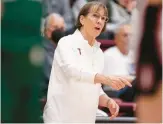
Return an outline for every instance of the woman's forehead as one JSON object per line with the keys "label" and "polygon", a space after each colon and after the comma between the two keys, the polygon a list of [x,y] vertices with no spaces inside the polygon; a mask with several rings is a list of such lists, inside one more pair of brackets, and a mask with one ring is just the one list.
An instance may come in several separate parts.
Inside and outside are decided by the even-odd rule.
{"label": "woman's forehead", "polygon": [[107,13],[103,6],[95,5],[90,8],[90,12],[95,13],[102,13],[102,15],[107,15]]}

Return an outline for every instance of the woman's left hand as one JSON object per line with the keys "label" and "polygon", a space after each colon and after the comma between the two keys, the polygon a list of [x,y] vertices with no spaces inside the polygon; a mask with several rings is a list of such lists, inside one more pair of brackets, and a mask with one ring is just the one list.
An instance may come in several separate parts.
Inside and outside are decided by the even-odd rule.
{"label": "woman's left hand", "polygon": [[110,98],[107,104],[107,106],[111,114],[110,120],[111,119],[112,119],[116,117],[118,115],[119,111],[119,106],[114,100]]}

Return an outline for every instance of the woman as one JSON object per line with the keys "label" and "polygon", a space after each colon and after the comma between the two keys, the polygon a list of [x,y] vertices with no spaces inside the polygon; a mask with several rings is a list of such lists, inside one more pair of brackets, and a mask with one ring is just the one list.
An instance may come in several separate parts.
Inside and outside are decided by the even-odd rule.
{"label": "woman", "polygon": [[81,10],[78,17],[77,24],[77,29],[74,34],[61,38],[56,49],[50,79],[48,90],[48,94],[47,101],[46,105],[44,109],[44,122],[47,123],[53,122],[60,123],[71,123],[75,122],[82,123],[86,122],[89,123],[94,123],[95,121],[96,113],[98,105],[108,107],[111,113],[111,119],[117,116],[119,111],[119,107],[114,100],[108,97],[103,91],[101,87],[101,84],[109,85],[116,89],[120,89],[126,86],[124,85],[132,86],[126,78],[110,76],[106,77],[102,74],[104,61],[103,54],[100,48],[100,44],[96,41],[96,37],[103,31],[108,20],[107,8],[102,4],[98,2],[90,2],[85,5]]}

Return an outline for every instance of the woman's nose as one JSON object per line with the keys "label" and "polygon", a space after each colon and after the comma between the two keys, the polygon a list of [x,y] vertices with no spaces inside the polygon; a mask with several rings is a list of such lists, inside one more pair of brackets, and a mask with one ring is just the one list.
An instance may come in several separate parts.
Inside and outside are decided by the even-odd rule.
{"label": "woman's nose", "polygon": [[98,18],[97,23],[102,24],[103,22],[104,21],[100,18],[102,17]]}

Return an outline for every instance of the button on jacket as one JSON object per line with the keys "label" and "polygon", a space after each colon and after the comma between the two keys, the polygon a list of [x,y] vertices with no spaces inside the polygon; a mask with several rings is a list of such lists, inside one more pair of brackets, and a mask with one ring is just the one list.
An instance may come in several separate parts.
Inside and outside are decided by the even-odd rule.
{"label": "button on jacket", "polygon": [[55,51],[53,63],[50,78],[48,90],[47,102],[44,109],[44,113],[43,117],[46,124],[51,122],[55,123],[71,123],[75,122],[82,123],[86,122],[89,123],[95,123],[96,113],[98,108],[99,96],[104,94],[100,83],[94,83],[95,74],[103,72],[104,60],[103,51],[99,48],[100,44],[96,40],[94,46],[91,47],[88,43],[83,37],[80,31],[76,30],[74,34],[66,36],[61,38]]}

